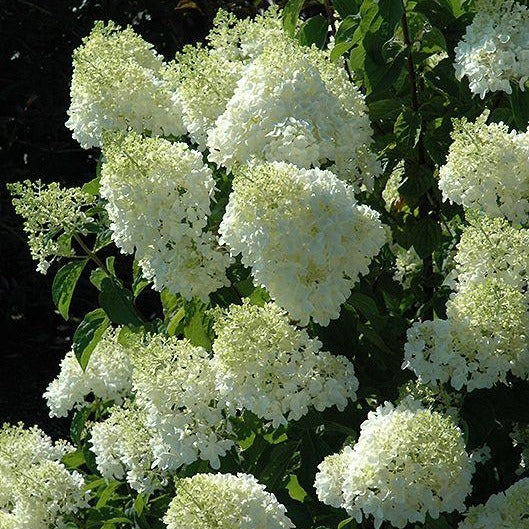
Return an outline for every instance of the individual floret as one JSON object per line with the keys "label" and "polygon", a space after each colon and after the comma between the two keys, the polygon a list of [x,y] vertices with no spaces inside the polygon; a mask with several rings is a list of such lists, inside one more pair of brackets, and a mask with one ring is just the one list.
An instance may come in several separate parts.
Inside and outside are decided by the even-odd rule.
{"label": "individual floret", "polygon": [[300,330],[289,324],[286,313],[271,302],[260,308],[246,302],[242,305],[233,305],[225,312],[218,315],[215,327],[217,337],[213,345],[215,373],[218,387],[222,397],[233,411],[246,409],[277,427],[289,420],[298,420],[313,407],[320,412],[333,405],[342,411],[350,401],[355,399],[358,382],[354,374],[354,367],[344,356],[335,356],[320,350],[322,343],[309,337],[305,330]]}
{"label": "individual floret", "polygon": [[153,281],[155,290],[166,288],[172,293],[178,293],[190,300],[195,295],[206,301],[210,293],[229,283],[226,277],[226,269],[231,261],[227,252],[219,248],[216,238],[207,228],[208,217],[215,188],[211,170],[205,165],[199,152],[192,150],[184,143],[173,143],[161,138],[145,138],[132,132],[126,135],[118,133],[105,135],[103,151],[106,159],[102,169],[101,194],[107,201],[106,208],[110,219],[113,242],[125,253],[134,253],[145,278]]}
{"label": "individual floret", "polygon": [[73,137],[85,148],[101,145],[101,138],[103,130],[134,130],[140,133],[146,131],[154,135],[179,136],[185,133],[180,102],[168,79],[167,68],[162,59],[153,49],[152,45],[146,42],[129,27],[123,29],[111,22],[107,25],[98,21],[89,36],[83,39],[82,45],[73,53],[73,74],[71,88],[71,104],[68,111],[69,119],[65,125],[73,131]]}
{"label": "individual floret", "polygon": [[274,300],[302,325],[306,325],[311,317],[323,326],[339,316],[340,306],[348,297],[359,276],[367,273],[372,259],[386,242],[386,232],[375,210],[356,202],[353,188],[328,171],[317,169],[302,169],[281,161],[240,168],[233,182],[233,190],[220,227],[221,241],[229,247],[232,255],[241,254],[242,263],[252,268],[252,273],[258,284],[264,286]]}
{"label": "individual floret", "polygon": [[274,495],[266,491],[264,487],[251,475],[240,473],[236,475],[230,474],[198,474],[192,477],[179,480],[176,484],[176,496],[172,501],[164,518],[164,522],[168,529],[210,529],[214,527],[218,529],[289,529],[295,527],[287,516],[285,507],[279,503]]}

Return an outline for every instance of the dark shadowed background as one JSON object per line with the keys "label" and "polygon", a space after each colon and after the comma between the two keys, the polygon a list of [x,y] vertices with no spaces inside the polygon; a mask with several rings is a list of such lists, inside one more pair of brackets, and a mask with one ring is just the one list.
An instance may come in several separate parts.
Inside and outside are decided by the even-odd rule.
{"label": "dark shadowed background", "polygon": [[65,322],[56,312],[51,299],[51,283],[57,267],[52,267],[46,277],[35,272],[35,264],[31,259],[19,218],[15,215],[5,188],[5,182],[39,178],[46,182],[57,181],[68,186],[78,185],[93,178],[98,152],[81,149],[64,125],[69,101],[69,85],[72,71],[71,60],[72,52],[89,32],[96,20],[112,20],[122,25],[130,24],[166,58],[171,58],[182,45],[204,39],[219,6],[243,15],[250,15],[268,4],[263,0],[214,1],[210,0],[0,0],[0,332],[0,423],[24,421],[27,425],[38,424],[51,434],[65,434],[67,421],[49,420],[42,392],[58,372],[60,360],[68,349],[70,338],[84,313],[93,308],[96,302],[94,289],[86,282],[81,281],[74,297],[71,321]]}

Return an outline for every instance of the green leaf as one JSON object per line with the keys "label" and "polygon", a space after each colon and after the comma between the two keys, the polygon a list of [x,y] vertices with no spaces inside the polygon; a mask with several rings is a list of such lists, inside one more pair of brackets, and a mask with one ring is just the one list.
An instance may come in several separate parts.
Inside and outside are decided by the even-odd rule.
{"label": "green leaf", "polygon": [[99,295],[99,304],[113,323],[120,325],[133,325],[138,326],[143,323],[136,313],[133,303],[133,296],[131,292],[125,288],[115,279],[106,277],[101,281],[101,291]]}
{"label": "green leaf", "polygon": [[103,309],[99,308],[87,314],[75,332],[73,338],[73,350],[83,370],[86,368],[91,354],[106,329],[109,325],[109,320]]}
{"label": "green leaf", "polygon": [[97,177],[90,181],[84,184],[81,189],[85,193],[92,196],[96,196],[99,194],[100,184],[100,178],[98,175]]}
{"label": "green leaf", "polygon": [[77,260],[64,265],[57,273],[54,279],[52,287],[52,298],[60,313],[65,320],[68,320],[69,314],[69,308],[74,290],[80,276],[88,261],[88,259],[81,260]]}
{"label": "green leaf", "polygon": [[72,440],[76,445],[80,445],[83,435],[84,429],[86,422],[89,417],[90,413],[90,408],[83,408],[75,413],[70,426],[70,436]]}
{"label": "green leaf", "polygon": [[301,486],[298,481],[297,476],[292,474],[290,478],[286,487],[291,498],[300,502],[303,502],[307,498],[307,494],[305,490]]}
{"label": "green leaf", "polygon": [[183,319],[185,315],[185,311],[184,307],[181,307],[171,318],[167,326],[167,334],[170,336],[174,336],[176,333],[178,326]]}
{"label": "green leaf", "polygon": [[150,282],[143,277],[141,268],[135,260],[133,263],[133,279],[132,290],[134,298],[138,297],[139,294],[148,286]]}
{"label": "green leaf", "polygon": [[346,18],[347,16],[356,14],[358,12],[360,3],[362,3],[358,0],[333,0],[332,4],[334,8],[338,13],[342,19]]}
{"label": "green leaf", "polygon": [[356,44],[351,40],[346,42],[341,42],[335,45],[332,50],[330,54],[330,60],[333,62],[337,62],[341,57],[345,53]]}
{"label": "green leaf", "polygon": [[423,259],[431,255],[437,248],[441,242],[442,234],[442,230],[438,223],[428,217],[422,219],[415,223],[412,229],[413,237],[413,246],[419,256]]}
{"label": "green leaf", "polygon": [[146,505],[148,500],[146,496],[145,496],[141,493],[139,493],[136,498],[134,502],[134,509],[137,515],[141,516]]}
{"label": "green leaf", "polygon": [[85,458],[82,450],[76,450],[66,454],[61,458],[61,462],[69,469],[74,469],[78,468],[85,463]]}
{"label": "green leaf", "polygon": [[106,505],[111,498],[114,492],[121,484],[119,481],[111,481],[99,496],[96,506],[98,509]]}
{"label": "green leaf", "polygon": [[399,147],[402,152],[407,153],[414,149],[418,142],[421,130],[421,117],[419,113],[412,110],[413,109],[406,108],[398,117],[394,125],[394,131],[398,147]]}
{"label": "green leaf", "polygon": [[328,21],[323,15],[318,15],[305,21],[300,28],[296,36],[301,45],[308,46],[316,45],[318,48],[323,49],[325,45],[329,28]]}
{"label": "green leaf", "polygon": [[375,302],[372,298],[367,295],[360,292],[354,292],[348,300],[348,304],[355,308],[364,315],[367,319],[371,319],[380,315],[377,306]]}
{"label": "green leaf", "polygon": [[352,517],[345,519],[340,522],[337,527],[337,529],[345,529],[343,528],[353,529],[357,527],[356,523]]}
{"label": "green leaf", "polygon": [[283,19],[283,26],[287,34],[293,37],[295,34],[298,19],[299,15],[304,3],[304,0],[289,0],[283,10],[282,21]]}
{"label": "green leaf", "polygon": [[210,350],[212,345],[211,337],[208,331],[210,321],[209,320],[202,311],[195,311],[184,330],[184,336],[194,345],[203,347],[208,350]]}

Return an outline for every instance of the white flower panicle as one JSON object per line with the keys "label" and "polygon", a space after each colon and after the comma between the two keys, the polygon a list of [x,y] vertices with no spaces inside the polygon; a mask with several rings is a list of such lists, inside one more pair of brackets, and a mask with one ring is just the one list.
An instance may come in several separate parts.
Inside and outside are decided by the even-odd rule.
{"label": "white flower panicle", "polygon": [[275,40],[288,38],[282,28],[282,24],[277,9],[273,8],[252,20],[248,19],[239,20],[232,14],[219,10],[214,21],[214,26],[207,39],[207,45],[186,46],[170,66],[169,75],[178,94],[183,108],[183,120],[191,137],[202,150],[206,147],[207,132],[214,126],[216,120],[225,110],[227,104],[234,92],[246,64],[262,52],[267,45]]}
{"label": "white flower panicle", "polygon": [[444,200],[460,204],[467,208],[479,210],[491,217],[504,217],[510,221],[523,224],[527,222],[529,211],[529,132],[519,133],[510,130],[502,123],[492,123],[487,125],[488,110],[473,123],[464,119],[454,121],[453,142],[450,147],[446,164],[440,169],[439,187],[442,192]]}
{"label": "white flower panicle", "polygon": [[527,499],[529,495],[529,478],[525,478],[520,480],[503,492],[492,495],[485,504],[477,506],[470,507],[464,520],[459,524],[458,529],[526,529],[529,525],[529,503]]}
{"label": "white flower panicle", "polygon": [[529,278],[529,262],[527,253],[529,246],[529,230],[512,228],[504,218],[489,218],[482,215],[470,216],[466,214],[470,224],[465,227],[459,243],[455,257],[457,279],[456,288],[460,290],[489,278],[495,278],[518,289],[526,289]]}
{"label": "white flower panicle", "polygon": [[51,439],[36,427],[24,429],[23,425],[11,426],[6,424],[0,430],[0,527],[46,529],[63,527],[69,515],[87,506],[87,493],[83,491],[84,481],[79,472],[69,472],[59,459],[74,448],[62,441],[53,443]]}
{"label": "white flower panicle", "polygon": [[464,386],[470,391],[481,388],[489,388],[498,382],[505,383],[508,372],[523,379],[529,377],[529,354],[527,340],[527,330],[529,326],[529,317],[525,296],[515,288],[495,278],[491,278],[466,288],[452,297],[447,304],[447,320],[437,320],[414,323],[408,331],[408,338],[405,347],[405,359],[403,367],[412,369],[423,383],[436,382],[450,382],[455,389],[459,390]]}
{"label": "white flower panicle", "polygon": [[192,477],[178,480],[176,484],[176,496],[172,501],[164,518],[164,522],[168,529],[210,529],[214,527],[218,529],[290,529],[295,527],[287,516],[285,507],[279,503],[274,495],[266,491],[264,487],[251,475],[240,473],[236,475],[230,474],[198,474]]}
{"label": "white flower panicle", "polygon": [[108,418],[101,422],[95,423],[91,431],[91,449],[95,456],[97,467],[102,476],[108,479],[126,480],[133,489],[139,492],[150,493],[158,488],[164,479],[163,473],[152,469],[154,461],[151,445],[154,433],[146,427],[147,418],[146,412],[134,406],[124,408],[114,407],[110,409]]}
{"label": "white flower panicle", "polygon": [[91,355],[89,363],[85,370],[83,371],[73,351],[68,352],[61,363],[61,369],[57,378],[50,383],[44,395],[52,417],[65,417],[70,410],[79,408],[88,403],[87,398],[90,394],[104,401],[113,401],[117,404],[121,404],[131,393],[132,385],[132,364],[128,352],[118,341],[119,330],[108,329],[101,338]]}
{"label": "white flower panicle", "polygon": [[229,247],[233,255],[241,254],[242,263],[252,268],[252,273],[258,284],[264,286],[274,300],[302,325],[306,325],[311,317],[323,326],[339,316],[340,306],[347,298],[359,276],[367,273],[372,259],[386,242],[386,232],[376,212],[368,207],[357,203],[352,188],[329,171],[317,169],[302,169],[281,161],[249,166],[238,170],[233,182],[233,190],[219,229],[221,241]]}
{"label": "white flower panicle", "polygon": [[13,197],[13,204],[17,213],[24,218],[24,230],[28,236],[28,242],[33,259],[38,262],[37,271],[45,274],[53,260],[57,257],[73,255],[70,243],[71,236],[77,232],[83,232],[87,224],[94,220],[85,210],[94,203],[94,197],[84,192],[79,188],[63,188],[57,183],[45,184],[38,180],[34,182],[26,181],[7,185]]}
{"label": "white flower panicle", "polygon": [[213,468],[219,468],[220,464],[219,457],[224,456],[233,445],[233,441],[229,438],[228,425],[216,386],[213,365],[206,350],[192,345],[188,342],[153,334],[145,346],[138,348],[134,356],[133,386],[136,396],[136,403],[147,412],[146,425],[155,432],[151,445],[154,456],[154,466],[163,470],[176,470],[181,466],[201,459],[209,462]]}
{"label": "white flower panicle", "polygon": [[225,272],[231,261],[227,252],[221,250],[214,235],[206,229],[215,186],[211,171],[203,162],[201,154],[188,148],[185,143],[172,143],[162,138],[145,138],[135,133],[125,134],[115,133],[105,135],[103,150],[106,160],[102,168],[101,194],[107,201],[106,208],[110,219],[113,241],[125,254],[134,252],[145,278],[153,281],[155,290],[166,288],[173,293],[178,293],[189,299],[195,295],[206,301],[210,293],[228,284]]}
{"label": "white flower panicle", "polygon": [[171,88],[166,65],[150,44],[146,42],[129,27],[122,29],[112,23],[106,25],[98,21],[89,36],[83,39],[82,45],[74,52],[73,73],[71,88],[71,103],[68,113],[69,119],[65,125],[73,131],[73,137],[85,148],[101,146],[101,135],[104,130],[119,130],[124,131],[130,129],[140,132],[147,131],[154,135],[179,136],[186,132],[183,124],[181,106],[176,94]]}
{"label": "white flower panicle", "polygon": [[464,36],[455,49],[455,61],[456,77],[460,80],[464,77],[468,78],[470,90],[482,98],[489,92],[501,91],[512,94],[512,84],[517,84],[523,91],[529,77],[529,11],[527,7],[513,0],[477,0],[476,5],[477,12],[473,21],[467,28]]}
{"label": "white flower panicle", "polygon": [[275,428],[289,420],[297,420],[307,413],[312,406],[320,412],[332,405],[343,411],[349,401],[355,399],[358,385],[353,366],[344,356],[333,356],[327,352],[320,351],[321,343],[309,337],[305,330],[299,330],[289,324],[286,313],[272,303],[259,307],[246,302],[242,305],[233,305],[226,311],[218,315],[215,325],[217,337],[213,345],[215,370],[218,389],[229,410],[249,410],[260,418],[271,421]]}
{"label": "white flower panicle", "polygon": [[[395,407],[390,403],[379,406],[375,412],[370,412],[367,419],[361,426],[360,438],[354,446],[328,458],[320,466],[316,481],[318,497],[334,506],[340,505],[359,523],[365,518],[373,517],[376,529],[385,521],[398,528],[403,528],[409,523],[424,523],[427,515],[435,519],[443,512],[461,511],[465,509],[464,500],[471,490],[471,479],[473,464],[465,451],[462,433],[450,418],[421,407],[412,401],[406,401]],[[341,498],[337,490],[341,482]]]}
{"label": "white flower panicle", "polygon": [[[224,112],[217,120],[214,128],[209,131],[207,143],[211,160],[231,170],[235,164],[253,161],[286,161],[303,168],[318,167],[325,163],[333,163],[333,171],[342,178],[371,187],[374,174],[379,172],[376,164],[368,155],[372,133],[364,101],[359,91],[349,83],[348,87],[349,97],[341,99],[335,87],[326,82],[318,67],[324,61],[313,58],[317,51],[306,52],[303,47],[289,39],[280,39],[268,47],[246,67]],[[335,84],[342,80],[342,73],[337,65],[332,64],[335,70]]]}

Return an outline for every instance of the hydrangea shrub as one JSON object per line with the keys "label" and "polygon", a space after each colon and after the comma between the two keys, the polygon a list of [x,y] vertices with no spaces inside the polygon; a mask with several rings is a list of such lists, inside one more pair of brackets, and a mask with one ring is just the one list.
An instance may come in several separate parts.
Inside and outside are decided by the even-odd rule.
{"label": "hydrangea shrub", "polygon": [[[95,176],[79,188],[30,181],[10,185],[14,207],[22,217],[37,270],[54,274],[52,296],[59,313],[67,320],[78,281],[90,283],[98,302],[82,318],[56,376],[44,393],[51,416],[71,419],[71,441],[53,441],[39,428],[5,424],[0,431],[0,529],[421,529],[522,529],[528,527],[529,395],[529,94],[529,8],[520,0],[326,0],[318,4],[293,0],[243,21],[221,9],[206,40],[165,58],[131,28],[98,21],[74,53],[67,126],[79,144],[100,156]],[[144,303],[146,293],[157,302],[154,309]]]}

